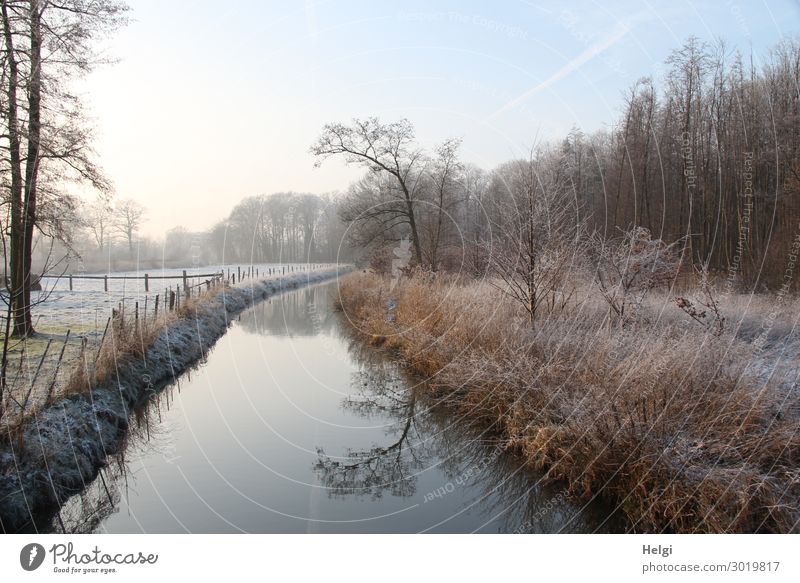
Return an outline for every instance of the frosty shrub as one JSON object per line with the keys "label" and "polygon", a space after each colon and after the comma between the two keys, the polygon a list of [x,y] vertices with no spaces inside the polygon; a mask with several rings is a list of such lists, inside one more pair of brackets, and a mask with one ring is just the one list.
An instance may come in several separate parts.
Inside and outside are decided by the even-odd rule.
{"label": "frosty shrub", "polygon": [[596,262],[596,283],[602,297],[606,301],[615,320],[623,325],[634,319],[649,292],[657,288],[667,286],[675,279],[680,267],[680,256],[677,243],[668,244],[659,239],[653,239],[649,230],[641,227],[636,227],[624,232],[616,239],[607,240],[596,234],[593,238],[592,253]]}

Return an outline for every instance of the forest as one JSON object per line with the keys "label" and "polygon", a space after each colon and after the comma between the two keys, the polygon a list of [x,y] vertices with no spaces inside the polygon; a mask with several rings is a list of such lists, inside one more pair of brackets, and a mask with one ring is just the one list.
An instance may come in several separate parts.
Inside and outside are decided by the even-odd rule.
{"label": "forest", "polygon": [[374,118],[327,126],[312,151],[322,158],[338,155],[369,170],[341,199],[340,218],[358,226],[349,233],[351,244],[376,248],[376,259],[405,235],[411,238],[416,262],[434,271],[441,268],[486,273],[501,248],[511,246],[512,255],[524,251],[522,227],[529,218],[546,214],[548,235],[568,245],[590,234],[613,240],[634,228],[645,228],[653,239],[681,244],[685,267],[699,266],[731,282],[737,289],[757,291],[797,285],[785,267],[800,228],[797,204],[800,199],[800,45],[796,39],[779,42],[761,65],[721,42],[711,45],[691,37],[667,59],[668,71],[660,84],[645,76],[625,92],[621,114],[608,128],[588,134],[576,127],[560,141],[532,143],[526,156],[487,171],[459,161],[459,139],[447,140],[428,154],[415,142],[413,125],[407,120],[385,124]]}
{"label": "forest", "polygon": [[798,172],[800,45],[796,40],[778,43],[763,66],[746,65],[739,54],[690,38],[666,60],[669,68],[660,90],[651,79],[640,79],[629,91],[620,117],[609,130],[588,134],[576,129],[559,142],[534,143],[526,155],[487,172],[459,161],[458,140],[447,140],[429,154],[416,143],[413,125],[407,120],[385,123],[373,117],[326,125],[311,149],[321,162],[334,156],[368,171],[342,198],[340,216],[350,224],[349,241],[372,249],[367,269],[343,279],[335,301],[362,342],[393,355],[424,382],[426,402],[445,405],[466,424],[545,475],[544,480],[564,483],[571,498],[586,503],[603,500],[624,516],[627,532],[795,532],[799,521],[797,406],[796,265],[800,243]]}
{"label": "forest", "polygon": [[[33,263],[41,272],[58,257],[87,269],[185,263],[192,257],[203,263],[366,259],[365,248],[380,262],[391,256],[389,247],[408,235],[416,261],[434,270],[465,267],[472,272],[486,271],[491,237],[501,235],[513,215],[524,214],[516,193],[528,188],[541,191],[562,209],[562,222],[572,223],[562,237],[591,234],[613,239],[634,227],[645,228],[654,239],[683,243],[687,265],[699,265],[731,280],[739,289],[762,290],[797,285],[792,278],[784,283],[785,259],[798,232],[797,200],[800,196],[800,143],[797,83],[800,66],[800,51],[797,39],[780,41],[760,63],[719,41],[712,45],[691,37],[667,59],[664,79],[641,78],[625,91],[620,114],[607,128],[588,133],[577,126],[561,140],[539,140],[533,134],[526,155],[489,170],[461,161],[457,136],[426,151],[415,139],[413,123],[407,120],[385,123],[376,118],[355,119],[352,125],[330,124],[312,150],[320,160],[339,153],[368,171],[344,193],[278,193],[248,197],[234,206],[229,215],[204,232],[191,232],[178,224],[157,240],[140,234],[148,210],[134,200],[118,200],[103,192],[88,202],[69,196],[41,196],[33,245]],[[84,169],[80,177],[100,181],[99,168]],[[3,195],[6,222],[11,221],[12,199]]]}

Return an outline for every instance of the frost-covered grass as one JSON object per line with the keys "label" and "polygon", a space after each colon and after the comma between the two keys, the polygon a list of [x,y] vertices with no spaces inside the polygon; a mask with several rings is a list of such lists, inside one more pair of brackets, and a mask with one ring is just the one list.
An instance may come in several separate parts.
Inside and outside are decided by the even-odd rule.
{"label": "frost-covered grass", "polygon": [[40,403],[22,423],[3,422],[0,440],[0,530],[11,532],[34,529],[36,518],[53,512],[70,496],[81,490],[96,477],[97,471],[109,456],[123,448],[131,409],[200,360],[217,339],[224,334],[232,319],[252,304],[282,291],[330,279],[348,269],[344,267],[306,272],[260,280],[248,280],[238,286],[226,286],[194,299],[150,327],[139,332],[128,321],[111,328],[110,339],[96,360],[84,359],[88,364],[77,368],[65,391],[50,403]]}
{"label": "frost-covered grass", "polygon": [[433,395],[459,409],[465,420],[495,433],[551,479],[565,481],[575,497],[586,499],[599,496],[614,503],[627,516],[632,532],[797,532],[800,515],[800,400],[797,388],[799,335],[794,330],[796,298],[722,296],[719,301],[727,320],[724,334],[717,336],[680,311],[669,294],[648,298],[638,319],[621,328],[608,320],[608,308],[585,283],[565,311],[542,312],[534,330],[520,309],[488,283],[447,276],[406,278],[392,289],[389,279],[361,272],[341,281],[338,301],[347,318],[371,343],[394,350],[415,371],[425,377]]}

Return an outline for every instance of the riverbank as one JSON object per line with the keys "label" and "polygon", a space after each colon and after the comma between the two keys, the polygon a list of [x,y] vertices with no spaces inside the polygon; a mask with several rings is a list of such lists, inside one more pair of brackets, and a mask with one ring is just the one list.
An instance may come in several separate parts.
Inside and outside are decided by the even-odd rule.
{"label": "riverbank", "polygon": [[[181,312],[152,333],[141,348],[116,344],[103,364],[103,357],[98,359],[98,370],[74,381],[76,391],[38,410],[21,427],[10,433],[8,426],[0,443],[0,528],[6,532],[16,532],[30,524],[36,516],[56,511],[69,496],[81,490],[94,479],[109,455],[118,452],[124,444],[127,432],[129,415],[133,408],[203,359],[214,342],[225,333],[232,319],[255,303],[284,291],[335,278],[342,270],[331,269],[263,280],[252,280],[238,286],[221,288],[218,292],[186,304]],[[80,387],[88,379],[89,387]]]}
{"label": "riverbank", "polygon": [[371,343],[395,351],[415,373],[423,375],[435,397],[459,409],[465,422],[492,429],[534,467],[545,471],[549,480],[565,482],[572,497],[585,501],[597,497],[612,503],[627,519],[631,532],[792,532],[798,528],[800,438],[796,430],[800,408],[793,379],[797,372],[780,359],[786,354],[796,355],[796,338],[771,344],[769,351],[741,338],[759,317],[739,318],[737,327],[719,336],[693,327],[676,315],[664,315],[653,305],[653,316],[623,329],[606,325],[607,308],[588,296],[558,314],[543,313],[534,331],[514,304],[488,283],[443,276],[405,280],[395,285],[379,275],[358,273],[341,281],[338,303],[349,321]]}

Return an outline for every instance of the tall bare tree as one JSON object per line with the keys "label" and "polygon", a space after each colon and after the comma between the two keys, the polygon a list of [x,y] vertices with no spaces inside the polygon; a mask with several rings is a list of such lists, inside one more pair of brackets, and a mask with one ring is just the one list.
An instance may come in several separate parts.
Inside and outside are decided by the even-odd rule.
{"label": "tall bare tree", "polygon": [[94,49],[95,38],[123,24],[127,6],[114,0],[0,0],[0,17],[2,21],[1,75],[3,100],[0,106],[0,121],[4,127],[2,138],[8,155],[2,157],[3,171],[9,174],[8,191],[2,194],[9,208],[10,279],[9,286],[14,335],[24,337],[33,333],[31,310],[31,268],[34,228],[48,232],[48,218],[56,236],[61,232],[60,213],[46,208],[66,203],[72,209],[75,205],[60,186],[66,180],[81,180],[103,190],[109,187],[92,160],[90,143],[91,133],[84,122],[79,102],[68,88],[71,80],[89,71],[99,60]]}
{"label": "tall bare tree", "polygon": [[98,249],[101,253],[105,251],[110,243],[112,238],[114,211],[111,201],[108,196],[102,194],[88,206],[84,221]]}
{"label": "tall bare tree", "polygon": [[459,139],[448,139],[437,147],[426,177],[426,203],[424,213],[428,220],[424,221],[427,228],[423,249],[423,253],[432,271],[436,271],[438,267],[442,248],[446,245],[447,234],[455,218],[453,214],[455,208],[461,201],[459,196],[464,187],[461,182],[463,167],[458,158],[458,150],[461,143]]}
{"label": "tall bare tree", "polygon": [[416,145],[413,125],[406,119],[386,124],[374,117],[363,119],[354,119],[350,125],[338,123],[326,124],[318,140],[311,148],[311,153],[320,158],[317,165],[330,156],[341,155],[348,164],[357,164],[377,174],[385,174],[391,178],[391,183],[382,183],[389,188],[384,189],[383,194],[399,197],[402,202],[402,206],[390,205],[385,208],[381,204],[362,217],[356,217],[356,221],[373,219],[383,214],[388,214],[384,219],[393,226],[402,223],[407,224],[410,231],[415,257],[418,263],[422,263],[422,250],[416,216],[421,174],[425,161],[423,151]]}
{"label": "tall bare tree", "polygon": [[531,326],[535,326],[540,307],[550,304],[551,308],[562,307],[568,298],[563,297],[564,284],[573,262],[580,260],[583,226],[577,202],[570,194],[562,168],[561,157],[551,151],[532,151],[528,159],[510,162],[496,172],[495,200],[491,203],[498,208],[494,213],[493,237],[485,243],[490,256],[491,267],[499,282],[495,286],[520,304],[527,312]]}
{"label": "tall bare tree", "polygon": [[133,254],[133,245],[144,218],[146,210],[141,204],[132,199],[127,199],[120,202],[115,209],[115,226],[117,230],[124,238],[127,242],[130,254]]}

